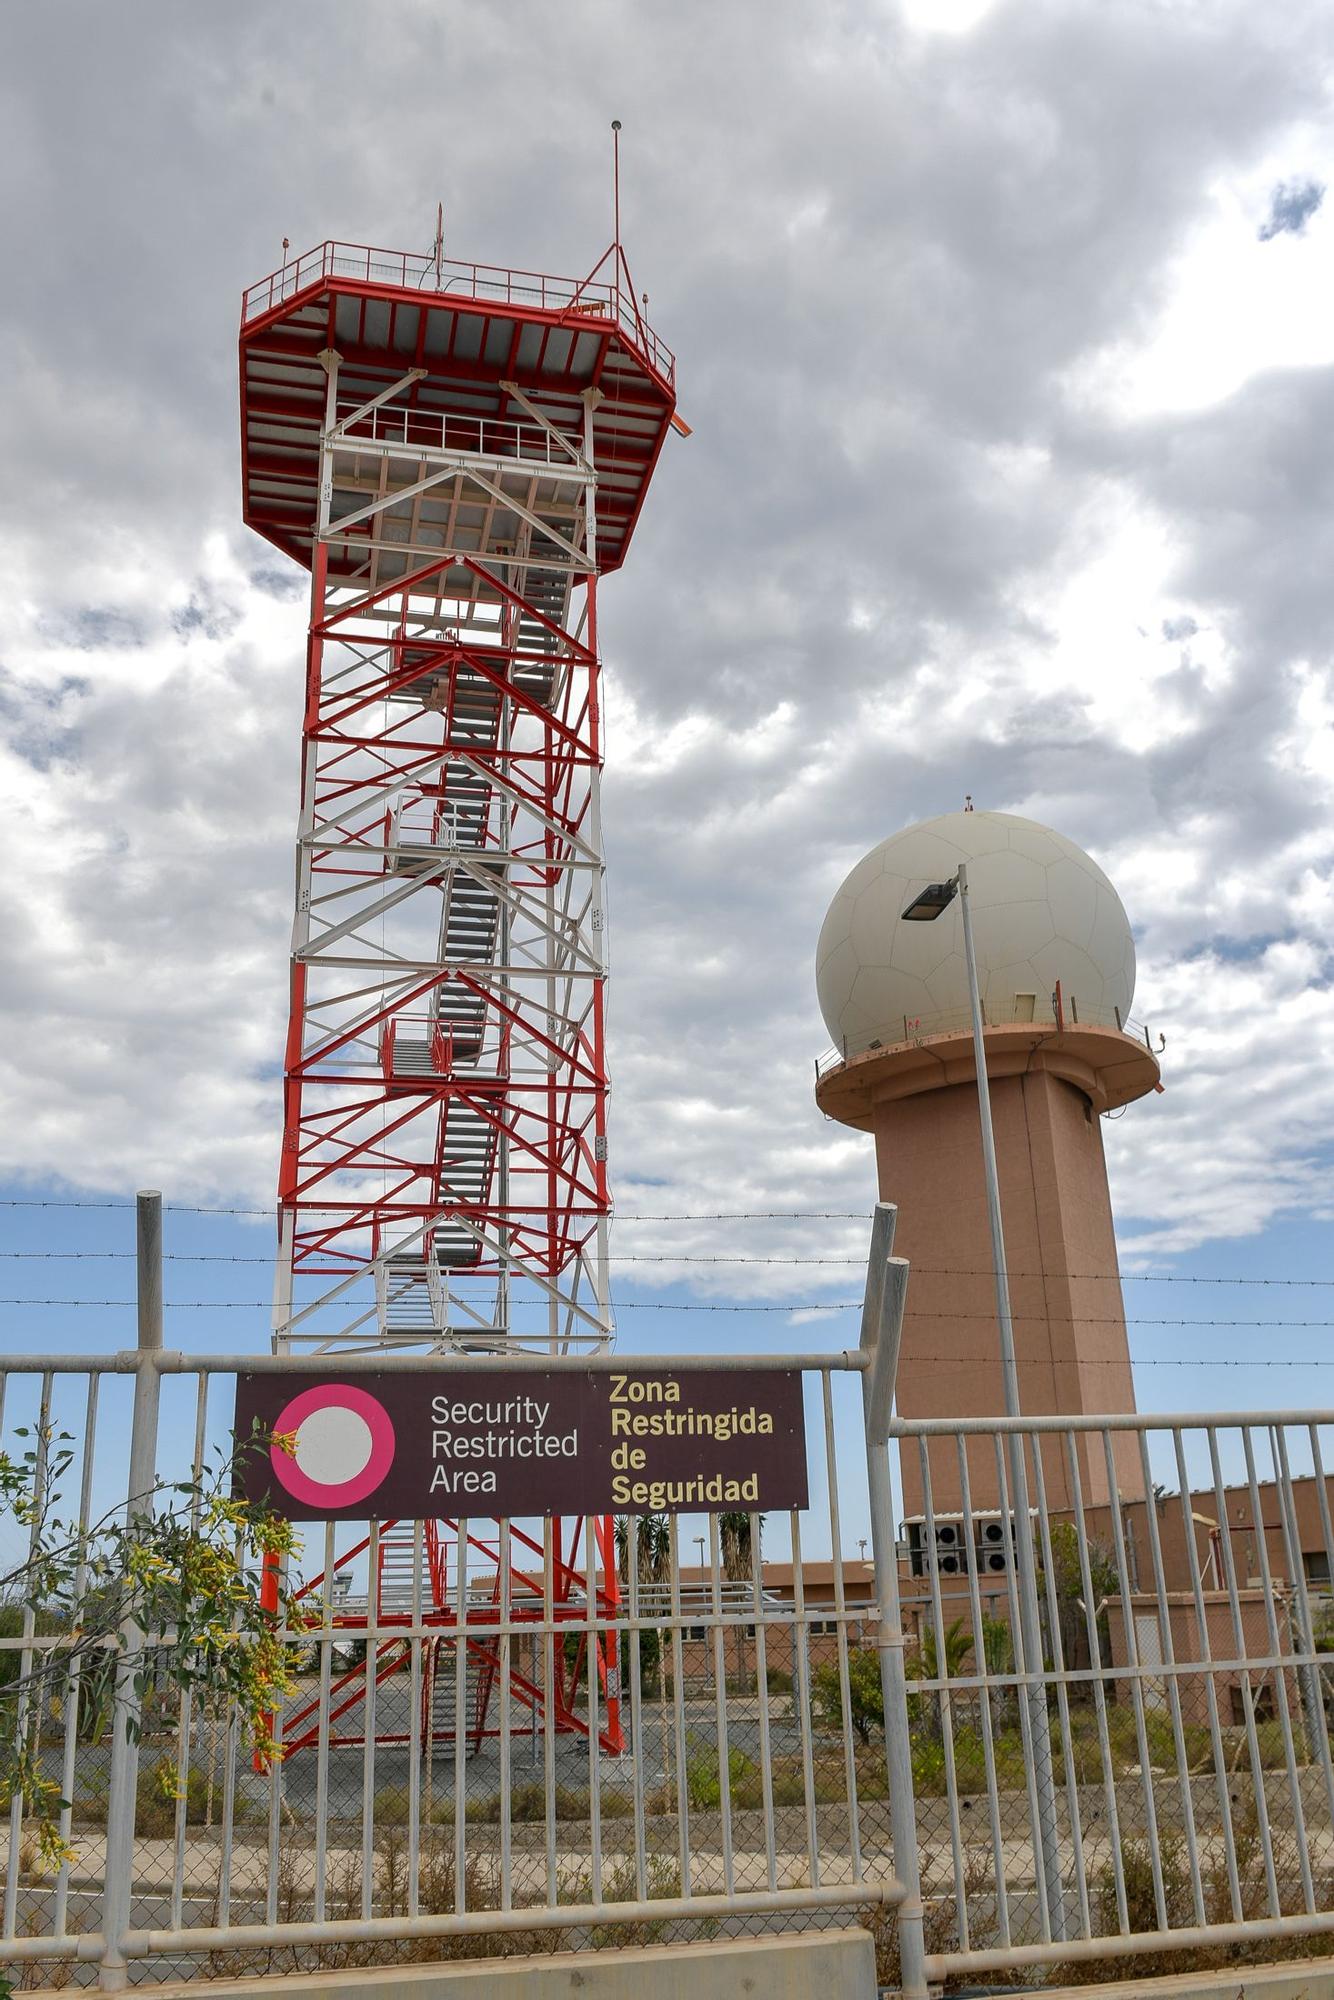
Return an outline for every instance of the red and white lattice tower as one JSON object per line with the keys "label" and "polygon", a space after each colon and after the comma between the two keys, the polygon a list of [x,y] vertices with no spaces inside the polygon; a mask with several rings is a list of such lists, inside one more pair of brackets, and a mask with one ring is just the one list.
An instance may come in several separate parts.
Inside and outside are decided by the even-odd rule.
{"label": "red and white lattice tower", "polygon": [[[372,1344],[477,1353],[601,1350],[612,1338],[607,1249],[604,864],[599,803],[602,742],[597,596],[600,577],[621,565],[674,411],[674,360],[645,323],[618,240],[586,281],[445,260],[438,238],[430,257],[327,242],[245,293],[240,341],[245,521],[311,573],[273,1335],[278,1351],[324,1355]],[[516,1615],[544,1568],[573,1621],[587,1621],[587,1591],[614,1608],[616,1587],[610,1524],[552,1521],[507,1558]],[[501,1558],[498,1537],[451,1520],[427,1524],[431,1612],[447,1628]],[[375,1612],[392,1623],[416,1530],[387,1523],[369,1546]],[[600,1733],[619,1748],[614,1658],[599,1646]],[[578,1660],[554,1700],[560,1727],[577,1727]],[[491,1672],[481,1659],[468,1724],[482,1733]],[[545,1691],[515,1688],[537,1708]]]}

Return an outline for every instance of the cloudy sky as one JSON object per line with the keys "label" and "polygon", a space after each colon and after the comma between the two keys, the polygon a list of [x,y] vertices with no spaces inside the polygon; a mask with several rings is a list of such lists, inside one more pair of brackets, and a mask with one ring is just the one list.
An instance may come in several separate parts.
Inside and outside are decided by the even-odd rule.
{"label": "cloudy sky", "polygon": [[[1334,738],[1329,609],[1334,340],[1330,9],[1298,0],[864,0],[815,8],[782,0],[465,4],[48,0],[5,12],[0,88],[13,172],[2,221],[6,617],[0,641],[0,795],[3,799],[0,1170],[10,1199],[118,1200],[148,1182],[183,1204],[266,1208],[275,1174],[304,605],[301,579],[239,524],[235,338],[241,288],[325,236],[425,251],[443,200],[447,254],[582,274],[609,236],[608,122],[623,119],[625,239],[654,322],[677,353],[681,407],[695,434],[667,451],[627,565],[601,600],[610,689],[606,815],[613,936],[613,1167],[622,1213],[864,1212],[874,1192],[869,1143],[816,1115],[809,1083],[825,1035],[814,1001],[811,953],[828,898],[861,852],[898,827],[963,800],[1048,820],[1090,850],[1120,887],[1139,940],[1138,1014],[1167,1036],[1166,1093],[1105,1128],[1127,1270],[1192,1277],[1329,1274]],[[855,1267],[757,1263],[622,1265],[626,1303],[834,1303],[857,1291]],[[624,1255],[855,1257],[860,1223],[619,1224]],[[1135,1293],[1201,1314],[1334,1318],[1334,1291],[1191,1287]],[[10,1246],[85,1250],[119,1240],[111,1211],[10,1209]],[[98,1262],[6,1266],[5,1296],[121,1296]],[[681,1338],[842,1338],[788,1313],[672,1321]],[[218,1254],[267,1255],[261,1222],[214,1220]],[[9,1311],[6,1338],[64,1334],[91,1321]],[[1305,1357],[1330,1339],[1309,1327],[1264,1352]],[[235,1301],[266,1295],[263,1263],[239,1268]],[[1209,1347],[1245,1359],[1257,1341],[1244,1329]],[[625,1314],[626,1337],[642,1345],[662,1319]],[[182,1267],[179,1298],[215,1280]]]}

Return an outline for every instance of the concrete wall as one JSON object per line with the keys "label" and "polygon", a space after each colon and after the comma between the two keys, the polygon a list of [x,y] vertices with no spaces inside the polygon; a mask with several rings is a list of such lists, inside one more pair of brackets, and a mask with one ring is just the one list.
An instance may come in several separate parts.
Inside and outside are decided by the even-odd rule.
{"label": "concrete wall", "polygon": [[[1172,1657],[1178,1662],[1212,1659],[1259,1659],[1288,1652],[1286,1606],[1281,1600],[1276,1610],[1278,1648],[1272,1646],[1265,1592],[1254,1588],[1239,1591],[1240,1632],[1235,1628],[1229,1595],[1224,1591],[1202,1591],[1205,1614],[1203,1633],[1192,1592],[1167,1591]],[[1154,1593],[1137,1593],[1126,1600],[1116,1595],[1106,1601],[1111,1666],[1122,1667],[1130,1663],[1126,1625],[1133,1621],[1139,1665],[1146,1667],[1165,1657],[1161,1616]],[[1209,1718],[1207,1683],[1212,1676],[1202,1674],[1177,1676],[1183,1721],[1204,1724]],[[1242,1722],[1241,1672],[1228,1669],[1213,1675],[1223,1727]],[[1256,1710],[1262,1716],[1273,1709],[1272,1670],[1258,1669],[1249,1676]],[[1144,1683],[1149,1705],[1168,1709],[1167,1679]],[[1129,1683],[1114,1683],[1116,1700],[1132,1700]]]}
{"label": "concrete wall", "polygon": [[197,2000],[204,1989],[212,2000],[475,2000],[610,2000],[682,2000],[738,2000],[747,1995],[769,2000],[876,2000],[874,1953],[869,1933],[857,1929],[710,1944],[569,1953],[491,1963],[464,1962],[330,1973],[296,1974],[232,1982],[225,1980],[152,1986],[155,2000]]}

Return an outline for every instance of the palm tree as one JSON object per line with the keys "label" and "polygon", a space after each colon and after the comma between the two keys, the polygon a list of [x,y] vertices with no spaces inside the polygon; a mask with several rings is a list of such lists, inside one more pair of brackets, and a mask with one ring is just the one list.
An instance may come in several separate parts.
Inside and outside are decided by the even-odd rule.
{"label": "palm tree", "polygon": [[[759,1559],[764,1517],[742,1512],[723,1512],[718,1515],[719,1549],[723,1576],[730,1582],[750,1582],[753,1576],[752,1561]],[[745,1629],[739,1622],[735,1628],[738,1679],[745,1676]]]}
{"label": "palm tree", "polygon": [[[652,1593],[650,1602],[654,1610],[661,1611],[660,1590],[669,1575],[672,1538],[671,1524],[665,1514],[649,1513],[637,1518],[635,1571],[637,1584],[649,1587]],[[617,1564],[622,1578],[628,1585],[630,1566],[630,1546],[629,1517],[619,1517],[616,1523]],[[661,1631],[654,1633],[658,1644],[657,1659],[660,1698],[665,1702],[665,1649]]]}
{"label": "palm tree", "polygon": [[974,1639],[965,1628],[965,1619],[961,1616],[944,1629],[944,1655],[943,1670],[938,1659],[938,1651],[934,1627],[928,1624],[922,1633],[917,1654],[909,1660],[905,1670],[908,1678],[931,1680],[957,1677],[962,1673],[974,1649]]}
{"label": "palm tree", "polygon": [[[917,1651],[906,1661],[905,1674],[909,1680],[948,1680],[963,1674],[974,1649],[974,1638],[965,1628],[965,1619],[961,1616],[946,1627],[943,1633],[943,1648],[938,1647],[934,1626],[928,1624],[921,1634]],[[926,1726],[930,1735],[938,1740],[943,1734],[942,1711],[944,1703],[943,1692],[933,1698],[927,1697]],[[920,1708],[924,1697],[912,1697],[909,1706]]]}
{"label": "palm tree", "polygon": [[[638,1517],[636,1543],[636,1575],[639,1584],[657,1585],[665,1581],[668,1572],[671,1541],[670,1525],[666,1515],[649,1513]],[[616,1524],[616,1541],[618,1564],[622,1579],[629,1582],[629,1517],[618,1517]]]}

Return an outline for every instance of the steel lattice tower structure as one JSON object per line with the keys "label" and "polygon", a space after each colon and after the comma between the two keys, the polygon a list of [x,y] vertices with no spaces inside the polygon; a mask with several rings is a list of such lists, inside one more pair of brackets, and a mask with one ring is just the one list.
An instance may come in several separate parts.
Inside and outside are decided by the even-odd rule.
{"label": "steel lattice tower structure", "polygon": [[[432,257],[327,242],[245,292],[240,340],[244,519],[311,574],[289,1022],[286,1047],[273,1338],[278,1351],[328,1354],[371,1343],[476,1352],[598,1350],[613,1337],[607,1256],[605,985],[598,582],[622,563],[674,411],[674,360],[645,322],[619,240],[583,282],[445,260],[438,240]],[[556,1570],[574,1588],[579,1525],[566,1545],[554,1523]],[[396,1558],[388,1529],[373,1550],[382,1598]],[[609,1523],[595,1533],[605,1588],[616,1591]],[[433,1571],[450,1524],[430,1524]]]}

